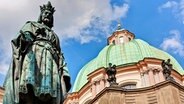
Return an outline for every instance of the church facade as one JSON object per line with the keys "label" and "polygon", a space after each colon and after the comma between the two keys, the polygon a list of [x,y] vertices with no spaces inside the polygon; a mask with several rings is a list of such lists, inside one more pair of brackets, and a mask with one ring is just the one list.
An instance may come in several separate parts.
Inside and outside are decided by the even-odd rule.
{"label": "church facade", "polygon": [[[72,93],[69,93],[64,103],[65,104],[184,104],[184,71],[178,62],[169,54],[150,45],[146,42],[140,39],[135,39],[135,35],[126,29],[122,29],[120,24],[118,24],[118,29],[114,32],[112,34],[108,39],[108,43],[99,53],[97,57],[93,59],[84,66],[79,72],[74,85]],[[116,81],[118,85],[111,86],[107,80],[109,76],[106,74],[106,70],[109,66],[109,62],[116,66]],[[171,62],[170,67],[171,65],[172,69],[169,73],[164,73],[163,62],[169,59]]]}

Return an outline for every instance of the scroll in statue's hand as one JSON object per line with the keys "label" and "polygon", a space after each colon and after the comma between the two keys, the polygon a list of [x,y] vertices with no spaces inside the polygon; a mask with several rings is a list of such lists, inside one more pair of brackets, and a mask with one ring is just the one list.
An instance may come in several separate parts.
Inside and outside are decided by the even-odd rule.
{"label": "scroll in statue's hand", "polygon": [[20,31],[21,35],[22,33],[23,40],[28,41],[33,41],[34,40],[33,35],[30,34],[32,33],[25,31],[27,32]]}

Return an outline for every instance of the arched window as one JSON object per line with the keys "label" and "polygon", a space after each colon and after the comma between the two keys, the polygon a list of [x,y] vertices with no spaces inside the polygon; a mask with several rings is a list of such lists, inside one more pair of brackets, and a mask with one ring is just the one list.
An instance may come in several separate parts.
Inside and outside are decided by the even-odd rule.
{"label": "arched window", "polygon": [[122,88],[129,89],[135,89],[136,87],[136,83],[134,82],[130,82],[132,83],[126,83],[121,85]]}
{"label": "arched window", "polygon": [[120,38],[119,36],[119,41],[120,43],[124,43],[124,40],[122,35]]}

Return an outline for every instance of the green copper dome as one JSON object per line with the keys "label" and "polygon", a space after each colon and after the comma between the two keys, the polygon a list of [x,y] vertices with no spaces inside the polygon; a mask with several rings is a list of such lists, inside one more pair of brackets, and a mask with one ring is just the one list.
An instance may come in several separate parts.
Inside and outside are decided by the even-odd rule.
{"label": "green copper dome", "polygon": [[114,45],[109,45],[103,48],[96,58],[95,58],[92,60],[82,68],[78,74],[78,75],[74,84],[73,91],[74,92],[79,91],[87,82],[87,75],[92,72],[100,68],[109,66],[108,65],[108,63],[111,63],[117,65],[117,66],[122,65],[134,63],[139,61],[142,60],[147,57],[154,58],[162,59],[164,60],[171,59],[171,63],[173,64],[173,68],[178,72],[183,75],[184,73],[184,71],[177,61],[170,55],[169,54],[154,47],[149,45],[149,44],[142,40],[138,39],[135,39],[127,43]]}

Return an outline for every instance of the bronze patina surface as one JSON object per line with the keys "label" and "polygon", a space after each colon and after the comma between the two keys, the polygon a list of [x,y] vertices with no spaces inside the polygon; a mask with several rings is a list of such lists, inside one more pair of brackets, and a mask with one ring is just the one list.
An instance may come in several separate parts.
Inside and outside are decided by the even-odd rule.
{"label": "bronze patina surface", "polygon": [[5,89],[5,93],[3,101],[3,104],[62,104],[66,93],[71,89],[70,81],[70,77],[68,73],[62,52],[61,52],[59,39],[52,29],[53,25],[53,15],[55,10],[49,1],[47,5],[40,6],[41,13],[39,18],[37,22],[33,21],[28,21],[22,28],[18,34],[16,38],[11,41],[13,53],[12,58],[12,62],[9,69],[4,85]]}

